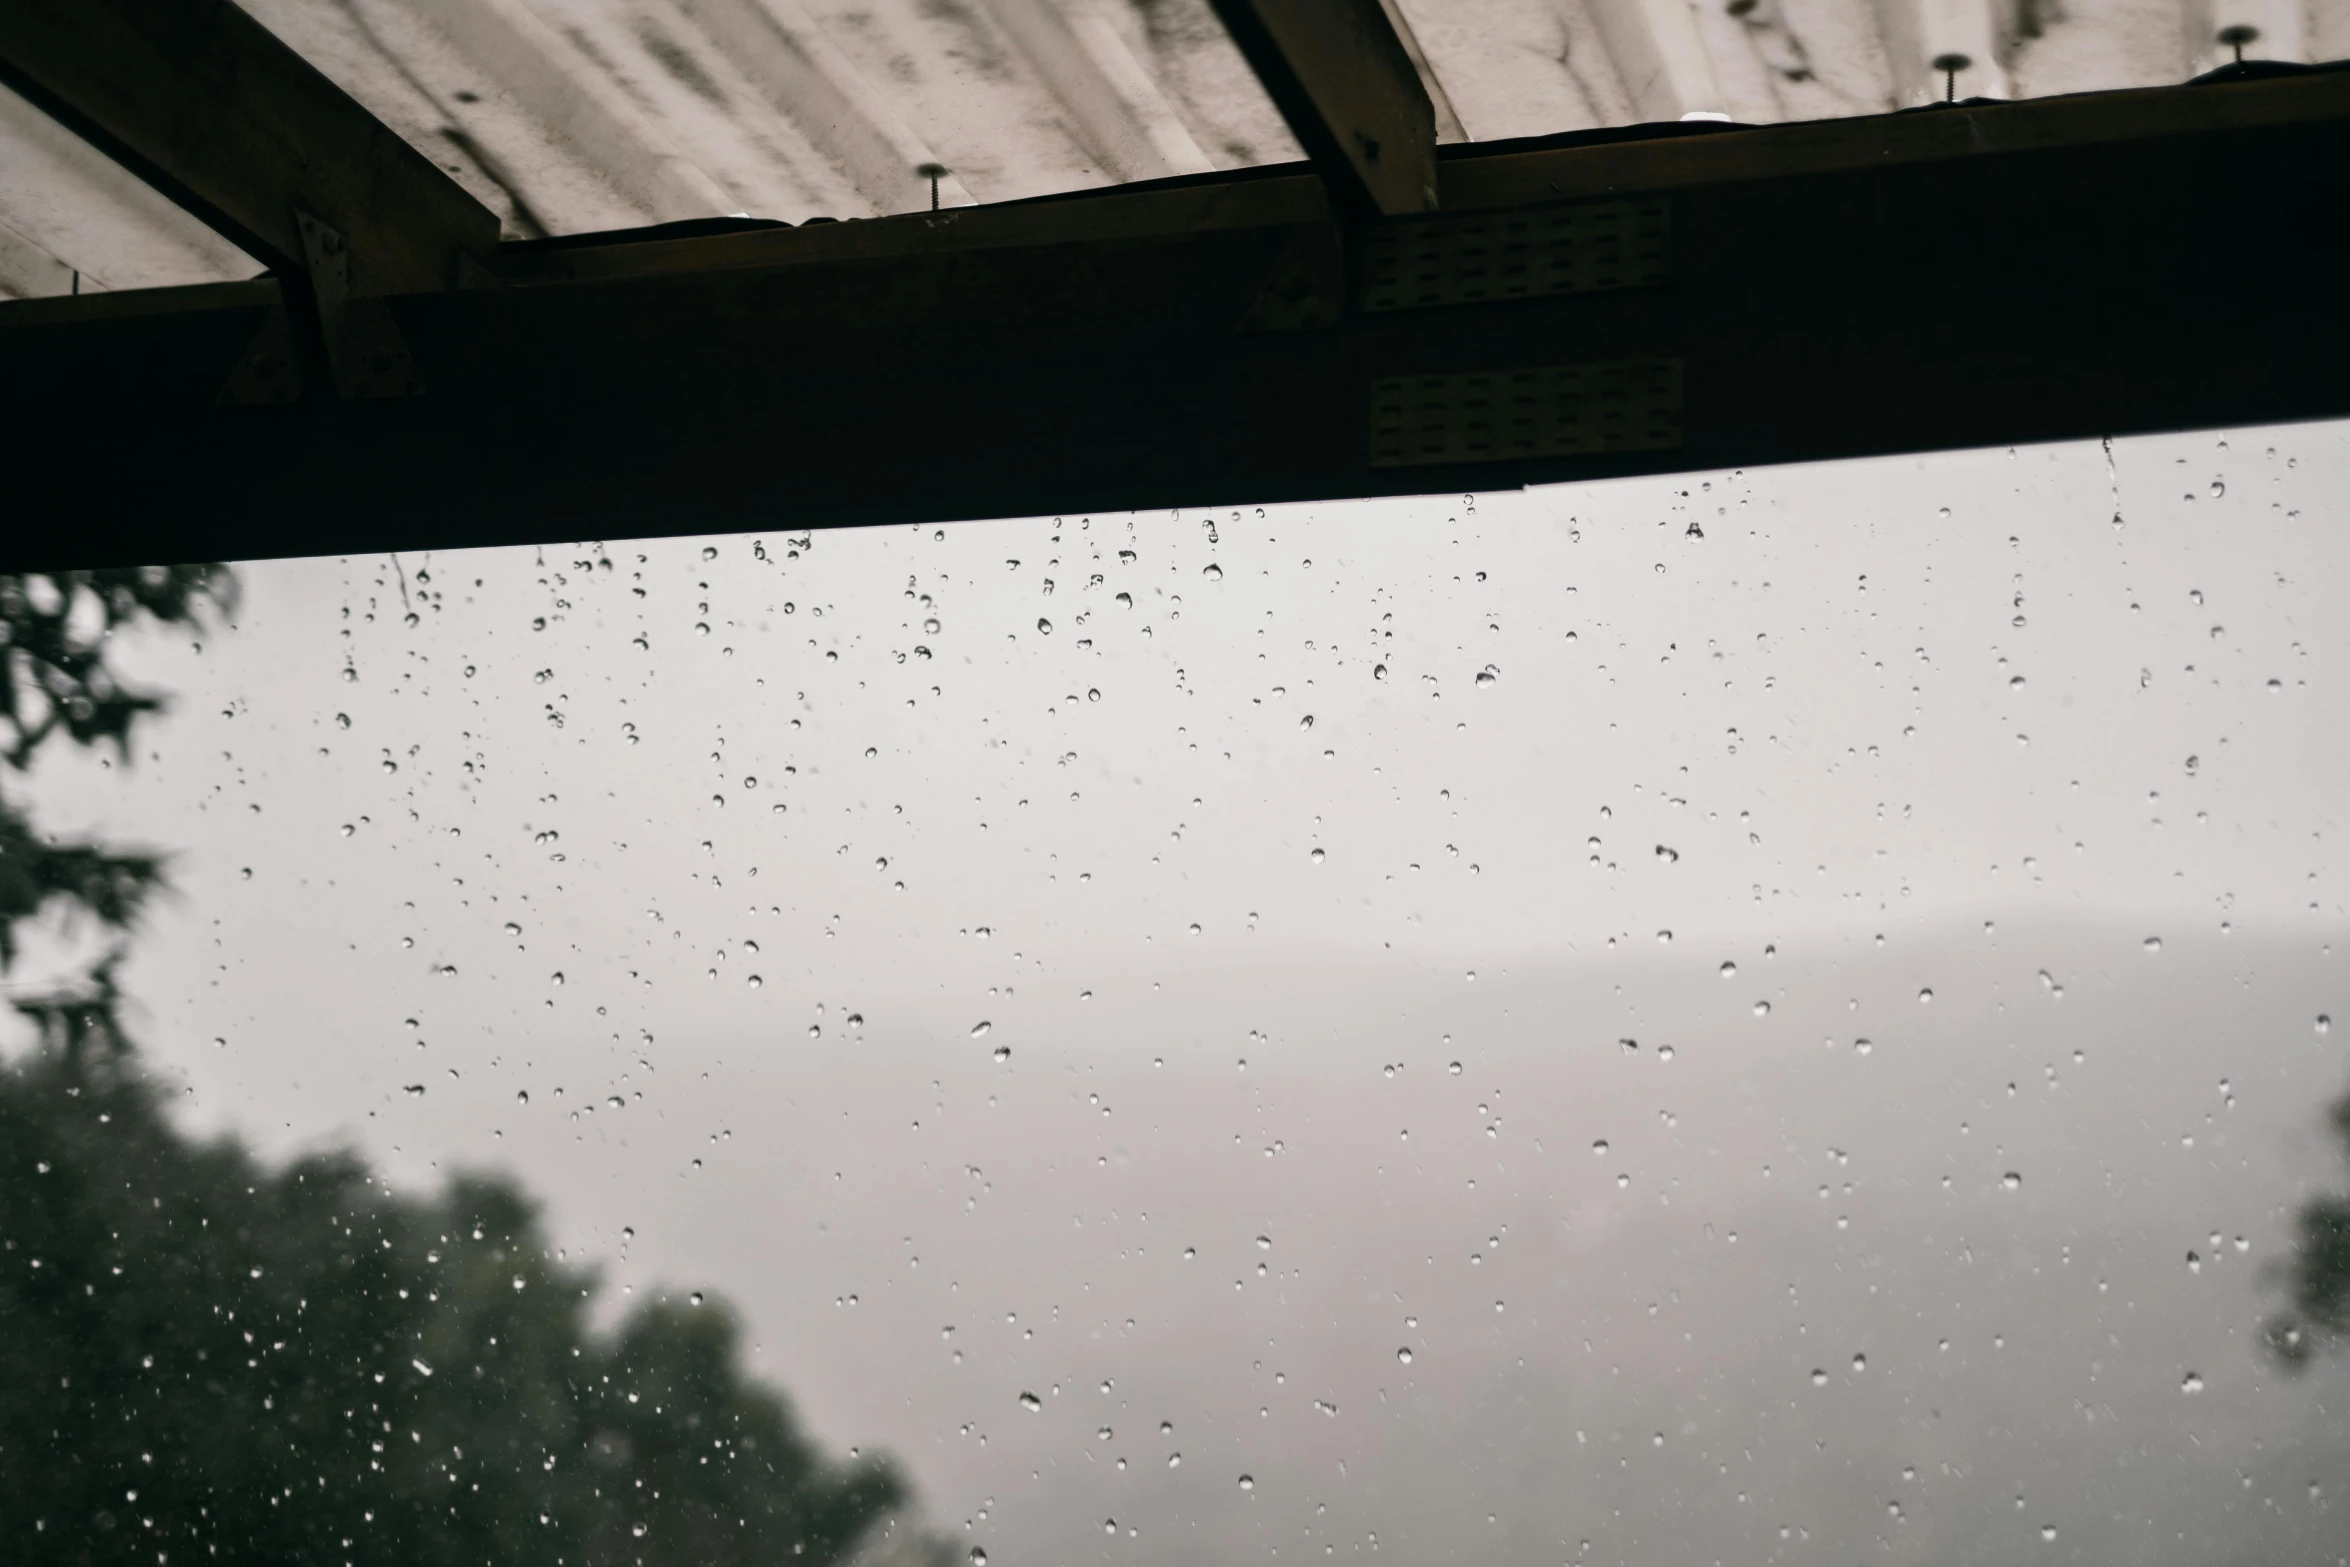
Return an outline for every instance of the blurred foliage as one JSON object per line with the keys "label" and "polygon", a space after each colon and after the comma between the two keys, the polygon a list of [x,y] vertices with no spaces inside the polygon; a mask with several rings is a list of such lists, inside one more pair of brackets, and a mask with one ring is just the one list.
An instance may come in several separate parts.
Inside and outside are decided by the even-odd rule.
{"label": "blurred foliage", "polygon": [[781,1398],[742,1375],[735,1317],[720,1303],[641,1304],[606,1335],[589,1330],[594,1276],[551,1255],[530,1203],[502,1180],[461,1178],[436,1198],[395,1197],[350,1155],[313,1156],[272,1173],[231,1140],[199,1145],[169,1124],[155,1085],[124,1060],[38,1049],[0,1074],[0,1560],[67,1564],[209,1560],[434,1567],[444,1564],[820,1564],[842,1560],[906,1494],[886,1462],[828,1463],[810,1447]]}
{"label": "blurred foliage", "polygon": [[233,610],[236,580],[224,565],[196,565],[0,575],[0,640],[7,657],[6,677],[0,684],[0,739],[10,765],[22,770],[46,740],[61,732],[82,746],[112,741],[126,759],[135,719],[160,708],[162,698],[126,688],[106,662],[107,644],[116,630],[145,620],[166,624],[196,624],[205,609]]}
{"label": "blurred foliage", "polygon": [[[163,706],[161,696],[127,687],[106,660],[115,632],[143,622],[195,626],[206,609],[232,610],[236,581],[224,565],[199,565],[0,575],[0,753],[18,772],[28,769],[47,741],[61,736],[82,747],[110,744],[127,764],[135,722]],[[13,965],[19,953],[18,927],[48,911],[88,917],[107,930],[126,932],[163,879],[160,857],[91,843],[53,840],[38,832],[21,807],[0,796],[0,970]],[[116,1052],[126,1048],[113,976],[117,953],[95,965],[86,984],[60,993],[15,999],[11,1004],[60,1047],[77,1052],[94,1044]]]}
{"label": "blurred foliage", "polygon": [[[2298,1237],[2295,1253],[2279,1271],[2290,1304],[2263,1327],[2263,1343],[2272,1355],[2289,1369],[2304,1366],[2320,1351],[2350,1343],[2350,1195],[2329,1192],[2306,1201],[2296,1218]],[[2328,1118],[2341,1142],[2346,1161],[2350,1161],[2350,1093],[2333,1103]]]}
{"label": "blurred foliage", "polygon": [[[801,1434],[781,1397],[742,1374],[735,1317],[717,1301],[640,1305],[607,1334],[590,1331],[595,1277],[549,1253],[532,1205],[507,1181],[463,1177],[436,1198],[397,1197],[349,1154],[312,1157],[273,1173],[231,1139],[201,1145],[175,1130],[120,1021],[119,945],[164,877],[159,855],[43,836],[20,806],[0,796],[0,969],[16,961],[20,925],[49,913],[90,919],[119,938],[73,985],[10,1000],[39,1041],[0,1073],[0,1562],[74,1566],[204,1560],[383,1567],[538,1564],[554,1567],[823,1567],[857,1551],[864,1567],[944,1567],[952,1549],[897,1516],[906,1488],[886,1461],[829,1464]],[[106,661],[112,635],[141,621],[184,626],[233,607],[235,582],[224,566],[0,575],[0,754],[20,772],[56,737],[130,758],[134,726],[164,699],[126,686]]]}

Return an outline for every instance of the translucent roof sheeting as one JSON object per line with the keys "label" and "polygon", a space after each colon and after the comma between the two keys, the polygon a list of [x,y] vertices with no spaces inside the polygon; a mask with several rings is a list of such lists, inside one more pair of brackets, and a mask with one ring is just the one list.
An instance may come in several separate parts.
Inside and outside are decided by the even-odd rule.
{"label": "translucent roof sheeting", "polygon": [[[498,212],[509,238],[567,234],[737,213],[797,222],[977,203],[1297,158],[1299,149],[1204,0],[245,0],[245,8]],[[1445,140],[1481,140],[1701,116],[1759,123],[1881,112],[1945,95],[2007,98],[2177,82],[2228,59],[2237,36],[2247,57],[2314,62],[2350,54],[2350,7],[2315,0],[1736,0],[1391,0],[1389,8],[1423,66]],[[15,99],[0,95],[0,296],[203,281],[249,275],[256,268],[159,202]]]}

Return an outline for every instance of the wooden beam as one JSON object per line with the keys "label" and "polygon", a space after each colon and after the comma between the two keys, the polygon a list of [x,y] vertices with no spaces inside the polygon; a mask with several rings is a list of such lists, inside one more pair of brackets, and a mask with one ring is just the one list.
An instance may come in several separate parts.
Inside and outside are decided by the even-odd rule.
{"label": "wooden beam", "polygon": [[264,263],[287,272],[305,270],[297,208],[341,234],[349,249],[349,293],[362,298],[453,287],[461,253],[485,259],[497,244],[498,220],[457,184],[230,0],[8,0],[0,6],[0,78]]}
{"label": "wooden beam", "polygon": [[1346,207],[1391,217],[1433,211],[1437,203],[1435,110],[1406,49],[1378,0],[1213,0],[1215,10],[1337,200]]}
{"label": "wooden beam", "polygon": [[388,302],[432,396],[396,402],[290,402],[244,358],[279,304],[274,285],[0,303],[0,428],[10,440],[12,514],[67,526],[0,529],[0,569],[374,551],[1419,493],[2350,415],[2350,297],[2338,285],[2350,244],[2350,72],[1624,141],[1599,137],[1463,148],[1442,161],[1443,213],[1338,224],[1319,178],[1301,167],[991,207],[709,236],[509,246],[490,285]]}

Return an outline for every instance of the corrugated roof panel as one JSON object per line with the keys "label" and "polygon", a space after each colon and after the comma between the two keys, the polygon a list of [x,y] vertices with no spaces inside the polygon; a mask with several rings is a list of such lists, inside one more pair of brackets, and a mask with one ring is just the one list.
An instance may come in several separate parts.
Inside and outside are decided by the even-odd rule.
{"label": "corrugated roof panel", "polygon": [[[1204,0],[239,0],[247,9],[497,212],[509,237],[583,232],[736,212],[791,221],[912,210],[940,203],[992,202],[1185,172],[1295,159],[1298,147]],[[2025,96],[2181,81],[2226,57],[2220,31],[2250,29],[2250,56],[2314,61],[2350,54],[2350,6],[2332,0],[1777,0],[1385,0],[1418,49],[1447,133],[1483,140],[1705,114],[1755,123],[1881,112],[1946,93]],[[254,267],[16,98],[0,99],[0,292],[39,293],[78,271],[87,285],[128,286],[248,275]]]}

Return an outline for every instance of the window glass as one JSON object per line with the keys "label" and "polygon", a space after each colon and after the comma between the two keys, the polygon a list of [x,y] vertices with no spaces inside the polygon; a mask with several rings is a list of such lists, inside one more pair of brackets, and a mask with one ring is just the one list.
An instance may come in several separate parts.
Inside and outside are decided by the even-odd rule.
{"label": "window glass", "polygon": [[[1531,1563],[1816,1560],[2332,1560],[2350,1455],[2343,1257],[2343,877],[2350,428],[2322,425],[1374,502],[242,565],[234,606],[98,644],[127,687],[170,695],[126,751],[50,743],[7,794],[48,839],[158,851],[171,887],[127,936],[54,900],[16,931],[0,1296],[6,1535],[172,1562],[294,1546],[357,1561],[972,1560],[1470,1559]],[[128,1048],[81,1036],[35,1000],[118,986]]]}

